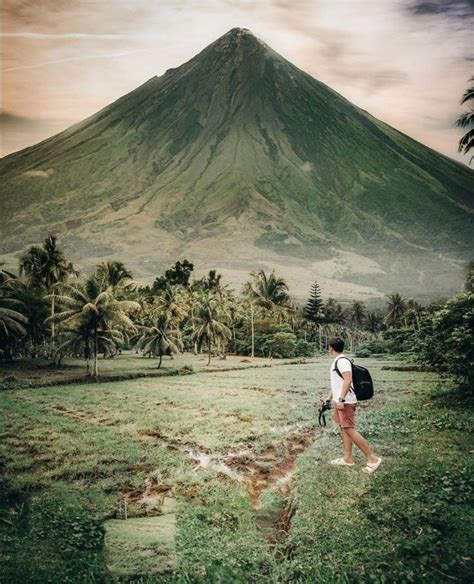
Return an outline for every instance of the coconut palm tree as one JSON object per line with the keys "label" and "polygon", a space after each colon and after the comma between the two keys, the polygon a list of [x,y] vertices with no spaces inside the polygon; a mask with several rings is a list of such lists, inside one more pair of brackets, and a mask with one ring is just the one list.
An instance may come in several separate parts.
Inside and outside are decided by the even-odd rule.
{"label": "coconut palm tree", "polygon": [[[90,376],[90,362],[94,352],[94,340],[90,330],[85,323],[68,331],[65,327],[58,333],[58,346],[55,352],[55,362],[57,366],[61,366],[61,361],[65,354],[69,354],[75,355],[82,354],[86,361],[86,374]],[[118,344],[126,341],[125,335],[119,330],[108,330],[104,331],[99,331],[97,340],[98,348],[98,353],[109,354],[113,354],[116,350]]]}
{"label": "coconut palm tree", "polygon": [[[474,85],[473,85],[467,89],[461,100],[461,105],[470,102],[470,109],[459,116],[457,123],[458,126],[464,128],[470,128],[461,138],[459,142],[458,151],[467,154],[474,146]],[[471,77],[469,81],[474,82],[474,77]],[[474,157],[471,157],[469,164],[471,163]]]}
{"label": "coconut palm tree", "polygon": [[0,347],[6,355],[10,358],[12,354],[12,350],[18,339],[27,335],[27,331],[26,326],[28,322],[28,318],[20,312],[23,306],[21,302],[14,297],[15,283],[16,279],[13,274],[1,271],[0,274]]}
{"label": "coconut palm tree", "polygon": [[423,311],[423,306],[419,303],[412,299],[409,299],[406,304],[406,319],[409,324],[413,325],[414,329],[420,329],[421,318]]}
{"label": "coconut palm tree", "polygon": [[254,357],[255,349],[254,345],[255,333],[254,325],[256,316],[256,311],[261,311],[265,312],[270,316],[274,316],[279,321],[285,318],[287,312],[290,308],[290,299],[288,293],[288,287],[284,279],[276,276],[274,269],[268,277],[264,270],[250,273],[252,280],[247,282],[244,286],[243,293],[248,300],[247,304],[249,308],[251,326],[252,342],[251,356]]}
{"label": "coconut palm tree", "polygon": [[232,294],[227,294],[224,300],[224,310],[228,317],[228,323],[230,327],[232,334],[232,351],[235,351],[236,343],[236,328],[238,324],[244,320],[245,313],[245,309],[243,304],[236,299]]}
{"label": "coconut palm tree", "polygon": [[137,339],[136,346],[142,351],[144,355],[150,355],[159,356],[159,361],[158,368],[162,367],[161,366],[163,354],[172,353],[177,353],[182,351],[183,347],[180,330],[177,328],[169,314],[161,314],[157,317],[155,326],[149,327],[140,327],[140,333]]}
{"label": "coconut palm tree", "polygon": [[133,284],[133,275],[125,266],[122,262],[116,261],[110,261],[101,263],[97,266],[96,275],[97,280],[100,282],[104,290],[110,288],[114,290],[120,286],[126,288],[130,288]]}
{"label": "coconut palm tree", "polygon": [[402,322],[407,310],[407,300],[398,293],[395,293],[388,296],[387,308],[387,312],[385,318],[385,322],[390,326],[397,328],[401,326]]}
{"label": "coconut palm tree", "polygon": [[181,323],[187,316],[186,305],[186,299],[189,298],[189,293],[183,288],[177,285],[166,284],[160,291],[156,297],[151,309],[151,313],[155,318],[160,314],[166,314],[177,324]]}
{"label": "coconut palm tree", "polygon": [[208,352],[208,360],[207,365],[211,364],[212,350],[212,346],[218,346],[231,339],[232,333],[226,325],[225,321],[227,317],[222,306],[216,297],[207,296],[199,307],[193,319],[193,331],[191,337],[193,341],[196,341],[199,349],[203,346],[207,346]]}
{"label": "coconut palm tree", "polygon": [[363,325],[366,315],[366,310],[363,302],[357,301],[353,301],[353,302],[349,310],[349,316],[351,324],[357,328],[359,328]]}
{"label": "coconut palm tree", "polygon": [[57,296],[64,309],[62,313],[57,313],[54,317],[50,317],[47,321],[54,319],[61,329],[67,332],[81,330],[85,339],[91,338],[93,360],[94,358],[93,374],[96,378],[98,374],[98,363],[99,341],[100,337],[112,336],[116,333],[136,332],[136,328],[128,315],[139,310],[140,306],[137,302],[121,300],[115,298],[111,289],[102,290],[102,285],[94,277],[90,277],[83,286],[66,284],[62,286],[61,294]]}
{"label": "coconut palm tree", "polygon": [[48,292],[51,303],[51,317],[50,321],[52,346],[54,350],[55,324],[54,316],[55,312],[56,291],[59,285],[67,281],[70,275],[78,275],[71,262],[67,261],[63,253],[57,246],[57,238],[51,234],[45,239],[42,247],[36,246],[31,247],[20,257],[20,275],[24,274],[28,283],[32,288]]}
{"label": "coconut palm tree", "polygon": [[373,311],[374,312],[367,312],[365,322],[365,326],[368,331],[375,333],[381,330],[383,323],[383,316],[377,312]]}
{"label": "coconut palm tree", "polygon": [[332,298],[328,298],[325,304],[323,309],[325,322],[329,324],[335,323],[342,324],[344,317],[344,312],[342,306],[336,300]]}
{"label": "coconut palm tree", "polygon": [[274,269],[268,277],[264,270],[251,273],[252,281],[247,282],[244,287],[244,294],[255,304],[268,311],[272,312],[287,308],[289,303],[288,287],[284,279],[276,276]]}

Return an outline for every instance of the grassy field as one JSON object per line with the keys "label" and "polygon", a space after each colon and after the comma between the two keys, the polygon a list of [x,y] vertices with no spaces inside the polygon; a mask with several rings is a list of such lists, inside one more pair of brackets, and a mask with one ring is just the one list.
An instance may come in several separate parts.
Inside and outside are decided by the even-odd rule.
{"label": "grassy field", "polygon": [[[128,350],[112,358],[99,358],[98,365],[100,380],[110,379],[115,381],[130,378],[167,376],[189,372],[209,371],[239,368],[259,367],[296,362],[300,359],[284,359],[272,360],[268,358],[254,358],[231,355],[227,355],[225,359],[215,356],[207,367],[207,356],[186,353],[175,355],[171,358],[164,355],[161,368],[158,368],[158,358],[146,358],[132,350]],[[78,383],[87,381],[85,361],[81,358],[68,358],[64,360],[59,368],[52,365],[51,359],[39,358],[35,359],[19,359],[1,364],[0,375],[0,389],[11,389],[19,387],[34,387],[58,384]]]}
{"label": "grassy field", "polygon": [[430,373],[386,370],[387,360],[359,360],[371,368],[376,382],[376,399],[358,411],[361,430],[385,461],[374,476],[363,475],[360,455],[354,469],[334,468],[326,462],[340,452],[339,437],[330,422],[326,430],[316,426],[316,407],[326,393],[329,361],[322,358],[304,364],[212,372],[200,371],[195,375],[10,390],[1,392],[1,433],[0,582],[105,582],[118,581],[155,582],[464,582],[472,581],[472,462],[472,410],[465,396]]}

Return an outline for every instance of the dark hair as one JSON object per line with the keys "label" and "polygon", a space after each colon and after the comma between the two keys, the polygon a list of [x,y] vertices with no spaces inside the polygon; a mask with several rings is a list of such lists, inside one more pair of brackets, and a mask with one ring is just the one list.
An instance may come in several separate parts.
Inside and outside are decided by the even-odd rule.
{"label": "dark hair", "polygon": [[343,352],[344,346],[344,341],[339,337],[333,337],[329,339],[328,344],[331,347],[337,352],[339,353]]}

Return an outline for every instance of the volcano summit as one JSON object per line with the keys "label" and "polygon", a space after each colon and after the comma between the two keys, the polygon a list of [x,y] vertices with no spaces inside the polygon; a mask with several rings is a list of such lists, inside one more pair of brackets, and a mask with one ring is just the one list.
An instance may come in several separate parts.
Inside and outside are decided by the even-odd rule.
{"label": "volcano summit", "polygon": [[55,232],[70,258],[86,267],[107,259],[121,259],[140,278],[152,278],[177,259],[186,257],[203,271],[215,267],[234,284],[243,282],[254,268],[274,269],[289,282],[296,297],[303,298],[316,278],[326,293],[337,297],[368,298],[396,290],[416,297],[446,295],[459,290],[463,263],[470,258],[473,242],[473,171],[406,136],[357,107],[324,84],[297,68],[245,29],[232,29],[189,61],[150,80],[87,119],[50,138],[0,160],[0,201],[1,253],[9,259],[25,247]]}

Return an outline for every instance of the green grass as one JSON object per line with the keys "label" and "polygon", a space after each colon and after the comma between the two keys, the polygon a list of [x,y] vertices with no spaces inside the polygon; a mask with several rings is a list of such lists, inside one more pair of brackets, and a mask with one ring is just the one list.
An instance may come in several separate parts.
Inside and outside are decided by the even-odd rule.
{"label": "green grass", "polygon": [[10,582],[90,582],[125,580],[156,582],[428,582],[469,581],[473,573],[470,561],[472,470],[465,453],[473,449],[470,431],[473,415],[466,398],[449,385],[441,387],[434,373],[382,370],[387,361],[366,360],[376,380],[376,397],[367,408],[358,408],[359,428],[385,461],[374,476],[365,476],[361,471],[364,462],[357,453],[355,469],[331,468],[326,461],[340,453],[340,439],[331,424],[325,429],[315,428],[315,407],[327,390],[328,360],[318,359],[312,363],[109,383],[22,389],[2,392],[0,540],[3,548],[0,570]]}
{"label": "green grass", "polygon": [[[158,369],[158,358],[146,358],[132,350],[108,359],[99,358],[98,363],[99,376],[100,380],[109,379],[119,381],[141,377],[192,373],[198,371],[222,370],[233,368],[246,368],[250,366],[268,366],[273,363],[270,359],[257,357],[251,359],[239,356],[229,355],[224,359],[217,357],[212,358],[211,364],[207,367],[207,356],[184,353],[176,355],[172,358],[165,356],[162,362],[162,366]],[[38,358],[36,359],[16,359],[10,362],[3,362],[0,374],[0,389],[14,389],[22,387],[37,387],[43,385],[60,385],[68,383],[79,383],[87,381],[86,376],[86,363],[84,359],[74,358],[64,358],[61,367],[55,367],[51,365],[51,359]],[[296,359],[280,359],[277,363],[288,363]]]}

